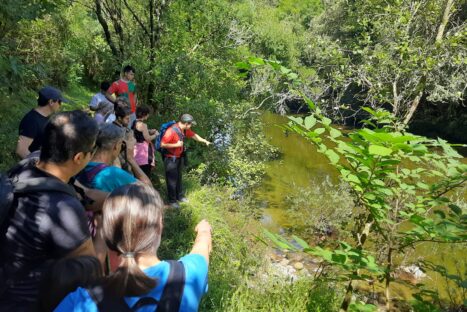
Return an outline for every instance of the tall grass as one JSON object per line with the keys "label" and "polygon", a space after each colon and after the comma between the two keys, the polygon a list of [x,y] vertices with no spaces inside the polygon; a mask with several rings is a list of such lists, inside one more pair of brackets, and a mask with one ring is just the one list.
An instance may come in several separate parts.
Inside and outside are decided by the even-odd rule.
{"label": "tall grass", "polygon": [[266,255],[269,247],[262,243],[261,224],[255,219],[250,217],[249,210],[253,209],[247,201],[235,200],[231,199],[234,190],[230,188],[211,186],[200,186],[196,181],[196,177],[191,176],[187,182],[189,203],[183,204],[181,210],[168,210],[165,215],[163,238],[159,254],[162,259],[177,258],[188,252],[194,239],[194,227],[199,220],[206,219],[210,222],[213,228],[213,251],[211,255],[209,274],[209,289],[200,306],[200,311],[337,311],[338,296],[328,284],[315,284],[310,277],[303,277],[293,282],[289,277],[278,275],[275,271]]}

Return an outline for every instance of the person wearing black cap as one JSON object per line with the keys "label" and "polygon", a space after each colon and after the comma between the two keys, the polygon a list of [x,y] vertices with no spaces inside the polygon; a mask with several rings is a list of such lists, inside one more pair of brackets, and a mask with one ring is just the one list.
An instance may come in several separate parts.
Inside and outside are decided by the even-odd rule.
{"label": "person wearing black cap", "polygon": [[180,116],[179,121],[166,130],[161,140],[161,148],[165,149],[166,153],[163,154],[168,195],[169,203],[173,208],[179,208],[178,201],[184,202],[188,201],[183,197],[182,184],[182,157],[184,150],[184,137],[191,138],[197,141],[206,144],[208,147],[211,143],[191,130],[192,125],[196,124],[193,118],[190,114],[184,114]]}
{"label": "person wearing black cap", "polygon": [[19,136],[16,149],[16,153],[23,159],[31,153],[40,149],[42,142],[44,129],[50,115],[51,115],[59,110],[62,102],[69,102],[62,95],[58,89],[48,86],[46,86],[39,91],[38,106],[27,113],[22,119],[19,126]]}

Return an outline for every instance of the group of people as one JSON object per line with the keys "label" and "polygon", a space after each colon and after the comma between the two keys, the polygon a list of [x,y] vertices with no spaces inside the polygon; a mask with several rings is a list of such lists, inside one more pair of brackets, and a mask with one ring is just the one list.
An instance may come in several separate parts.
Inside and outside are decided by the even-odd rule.
{"label": "group of people", "polygon": [[148,129],[146,121],[152,110],[137,103],[134,68],[126,66],[122,78],[112,84],[105,82],[101,84],[101,92],[94,96],[90,104],[94,117],[81,110],[59,112],[62,103],[67,101],[58,89],[46,86],[39,91],[37,107],[26,114],[20,123],[16,152],[22,160],[7,173],[7,179],[0,180],[4,184],[8,181],[12,186],[10,206],[0,208],[7,211],[6,217],[0,220],[0,311],[122,311],[129,308],[140,311],[178,311],[196,311],[202,296],[206,291],[209,256],[211,249],[211,225],[204,219],[195,228],[197,235],[191,252],[177,261],[163,261],[157,257],[163,225],[164,202],[151,183],[150,174],[154,164],[155,139],[159,139],[165,170],[169,206],[179,208],[179,201],[186,201],[182,188],[182,161],[185,137],[210,145],[211,143],[190,130],[195,121],[191,115],[185,113],[160,133],[154,129]]}

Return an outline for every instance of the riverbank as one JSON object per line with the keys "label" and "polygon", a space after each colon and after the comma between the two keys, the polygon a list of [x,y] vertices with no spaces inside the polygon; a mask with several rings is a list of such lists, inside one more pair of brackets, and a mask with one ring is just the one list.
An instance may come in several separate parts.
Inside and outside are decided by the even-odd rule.
{"label": "riverbank", "polygon": [[[287,265],[271,258],[275,251],[268,246],[261,230],[262,226],[256,217],[257,209],[249,197],[237,198],[234,188],[199,184],[200,177],[195,170],[186,176],[185,182],[189,203],[183,204],[181,210],[167,210],[164,219],[165,224],[160,252],[161,259],[177,258],[190,251],[194,238],[194,227],[200,219],[207,219],[213,225],[213,251],[211,255],[209,278],[209,289],[202,301],[199,311],[335,311],[341,298],[332,291],[332,286],[325,283],[315,285],[306,270],[294,268],[295,263],[301,262],[288,260]],[[4,97],[1,104],[3,125],[0,131],[0,170],[5,171],[17,162],[14,150],[16,145],[18,124],[24,114],[36,106],[36,94],[32,93],[20,93],[15,97]],[[64,109],[84,109],[93,93],[89,89],[77,86],[64,91],[64,95],[73,102],[64,105]],[[161,168],[160,164],[153,177],[161,178],[161,185],[165,185],[161,174]],[[161,193],[165,193],[165,188],[160,186]]]}

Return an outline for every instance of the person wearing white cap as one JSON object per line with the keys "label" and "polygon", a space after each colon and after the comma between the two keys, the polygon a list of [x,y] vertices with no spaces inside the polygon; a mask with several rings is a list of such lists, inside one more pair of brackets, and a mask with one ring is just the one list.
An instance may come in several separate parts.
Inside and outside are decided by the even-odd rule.
{"label": "person wearing white cap", "polygon": [[208,146],[212,143],[203,138],[190,129],[196,123],[190,114],[184,114],[180,116],[179,121],[169,128],[167,130],[163,135],[161,141],[161,146],[165,151],[163,155],[165,169],[166,181],[169,204],[174,208],[179,208],[178,202],[184,202],[188,201],[183,197],[182,182],[182,159],[184,152],[184,141],[185,137],[192,138],[196,141],[203,143]]}

